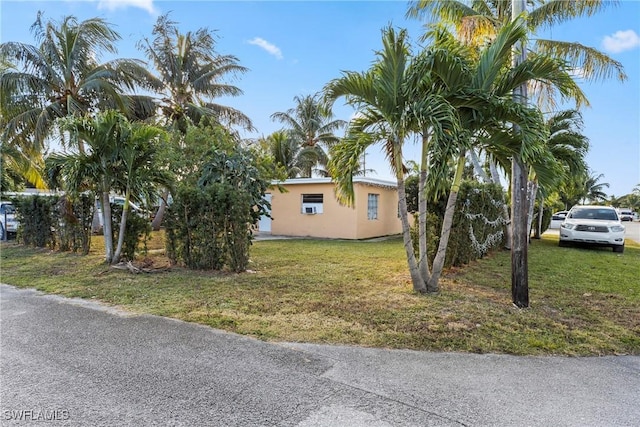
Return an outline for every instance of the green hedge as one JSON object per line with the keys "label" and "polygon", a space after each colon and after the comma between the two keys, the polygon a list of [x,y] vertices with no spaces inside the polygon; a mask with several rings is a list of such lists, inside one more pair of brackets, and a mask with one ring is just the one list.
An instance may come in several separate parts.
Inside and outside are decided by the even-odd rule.
{"label": "green hedge", "polygon": [[16,207],[16,214],[19,224],[17,240],[27,246],[46,247],[63,251],[80,252],[86,255],[89,251],[91,238],[91,225],[93,214],[93,195],[83,195],[73,198],[62,196],[43,196],[33,195],[13,198],[13,202]]}
{"label": "green hedge", "polygon": [[[36,247],[45,247],[61,251],[79,252],[85,255],[89,253],[92,233],[92,223],[95,205],[95,196],[91,194],[82,194],[75,197],[59,196],[27,196],[13,197],[12,201],[16,207],[16,215],[19,222],[17,240],[23,244]],[[141,249],[145,250],[151,231],[149,220],[132,212],[128,217],[122,257],[133,261],[136,251]],[[117,242],[122,208],[114,205],[112,211],[114,242]]]}

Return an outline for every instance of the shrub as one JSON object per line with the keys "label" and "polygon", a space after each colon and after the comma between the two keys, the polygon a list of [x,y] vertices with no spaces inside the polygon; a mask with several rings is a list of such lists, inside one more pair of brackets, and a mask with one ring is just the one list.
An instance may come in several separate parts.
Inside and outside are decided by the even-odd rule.
{"label": "shrub", "polygon": [[269,183],[261,177],[258,170],[254,165],[254,158],[251,152],[238,147],[224,150],[212,150],[202,168],[200,178],[196,185],[186,183],[178,189],[168,210],[166,218],[167,244],[167,255],[173,263],[183,262],[188,268],[221,270],[225,267],[237,273],[246,270],[249,260],[249,248],[252,236],[251,228],[266,211],[267,204],[264,200],[264,195]]}
{"label": "shrub", "polygon": [[56,206],[60,197],[47,197],[34,195],[34,196],[19,197],[12,200],[16,208],[16,215],[19,225],[17,240],[28,246],[41,247],[48,247],[52,249],[56,248],[56,240],[54,230],[59,221],[59,217]]}
{"label": "shrub", "polygon": [[[152,230],[149,218],[137,214],[130,209],[127,219],[125,230],[125,236],[122,249],[121,260],[134,260],[136,251],[141,251],[146,253],[147,249],[147,243],[150,239]],[[118,241],[123,207],[113,203],[111,207],[113,239],[114,243]]]}
{"label": "shrub", "polygon": [[56,207],[58,219],[58,225],[56,228],[56,235],[58,242],[58,247],[60,251],[80,252],[85,255],[89,253],[91,238],[91,232],[94,209],[94,198],[93,194],[82,194],[74,198],[64,197],[60,197]]}

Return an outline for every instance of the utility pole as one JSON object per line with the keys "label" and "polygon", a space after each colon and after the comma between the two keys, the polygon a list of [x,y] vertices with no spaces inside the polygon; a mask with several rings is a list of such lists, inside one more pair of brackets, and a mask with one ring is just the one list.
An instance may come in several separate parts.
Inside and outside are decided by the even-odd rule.
{"label": "utility pole", "polygon": [[[512,301],[517,307],[524,308],[529,306],[528,276],[528,248],[530,231],[528,229],[528,213],[529,209],[527,185],[528,177],[528,168],[523,162],[520,154],[515,154],[512,159],[511,193],[512,197],[511,218],[512,235],[511,260]],[[516,46],[513,57],[513,65],[516,66],[526,60],[526,46],[524,42],[520,42]],[[512,19],[516,19],[525,9],[525,0],[512,0]],[[514,98],[521,103],[527,103],[527,89],[525,83],[514,91]]]}

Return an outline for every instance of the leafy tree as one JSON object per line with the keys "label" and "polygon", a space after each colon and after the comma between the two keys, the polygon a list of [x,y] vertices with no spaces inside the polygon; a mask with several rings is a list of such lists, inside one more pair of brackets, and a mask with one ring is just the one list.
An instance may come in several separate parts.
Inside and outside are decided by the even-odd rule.
{"label": "leafy tree", "polygon": [[[334,120],[330,107],[323,103],[319,94],[294,97],[295,107],[284,112],[275,112],[270,118],[284,124],[284,130],[287,134],[286,139],[279,140],[281,154],[285,154],[282,150],[288,151],[290,158],[299,157],[296,167],[300,167],[298,174],[304,177],[312,177],[313,167],[318,164],[323,167],[327,166],[328,158],[325,150],[336,144],[340,140],[334,133],[347,123],[342,120]],[[297,154],[291,157],[291,153]]]}
{"label": "leafy tree", "polygon": [[218,125],[200,128],[193,127],[188,129],[186,139],[194,146],[204,147],[206,141],[209,149],[181,181],[174,197],[174,202],[169,209],[167,225],[167,243],[169,256],[175,262],[181,259],[189,268],[208,269],[221,269],[226,266],[237,273],[246,270],[249,260],[249,247],[251,240],[251,228],[268,210],[268,204],[263,198],[270,181],[264,179],[253,151],[238,145],[235,136]]}

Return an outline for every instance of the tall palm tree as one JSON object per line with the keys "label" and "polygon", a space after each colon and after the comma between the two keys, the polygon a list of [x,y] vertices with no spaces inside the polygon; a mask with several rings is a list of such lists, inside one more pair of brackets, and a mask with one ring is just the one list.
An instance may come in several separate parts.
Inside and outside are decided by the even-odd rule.
{"label": "tall palm tree", "polygon": [[572,176],[582,176],[587,169],[585,157],[589,148],[589,140],[581,131],[583,126],[582,117],[579,111],[572,109],[558,112],[547,119],[546,124],[549,131],[549,136],[545,143],[548,153],[545,157],[546,161],[551,164],[546,166],[547,170],[551,169],[551,173],[546,176],[542,175],[540,180],[536,171],[540,169],[535,163],[533,166],[530,180],[532,184],[530,197],[531,203],[529,219],[530,224],[533,217],[534,202],[538,199],[536,192],[539,186],[542,191],[542,197],[539,197],[540,205],[539,221],[536,230],[536,238],[540,238],[541,232],[542,211],[544,206],[544,195],[552,193],[561,184]]}
{"label": "tall palm tree", "polygon": [[[456,32],[463,42],[473,45],[480,45],[494,38],[502,26],[512,20],[512,0],[419,0],[411,2],[406,16],[429,19],[433,22],[446,22],[455,25]],[[540,55],[563,59],[575,69],[580,69],[584,80],[600,80],[614,77],[622,81],[627,79],[622,64],[594,48],[574,42],[537,38],[533,40],[532,50]],[[527,12],[525,17],[529,35],[538,34],[545,29],[581,17],[591,16],[610,6],[615,6],[619,1],[597,0],[581,1],[534,0],[527,2]]]}
{"label": "tall palm tree", "polygon": [[[125,94],[125,90],[131,90],[141,85],[146,88],[149,75],[141,61],[126,59],[117,59],[102,63],[98,62],[102,55],[117,53],[115,42],[121,38],[106,21],[96,18],[80,21],[72,16],[64,17],[61,22],[49,21],[44,23],[40,11],[31,29],[39,45],[31,45],[19,42],[5,42],[0,45],[0,57],[12,65],[3,69],[0,75],[0,107],[6,124],[2,136],[3,142],[20,147],[24,154],[42,153],[47,139],[55,137],[55,119],[63,117],[81,117],[93,112],[111,109],[117,109],[128,114],[145,115],[152,114],[153,108],[149,98]],[[83,149],[83,142],[78,140],[79,150]]]}
{"label": "tall palm tree", "polygon": [[[352,179],[354,173],[360,169],[360,158],[371,144],[381,143],[385,154],[396,177],[400,215],[403,232],[403,241],[414,291],[419,292],[436,292],[429,282],[429,272],[425,254],[420,254],[421,259],[419,264],[413,247],[408,216],[404,178],[406,171],[403,149],[408,137],[414,129],[419,119],[429,120],[433,126],[432,139],[437,142],[446,140],[447,126],[437,126],[438,123],[451,123],[456,121],[455,113],[446,100],[436,94],[426,94],[418,101],[416,92],[421,85],[422,70],[412,58],[408,44],[406,30],[397,31],[387,27],[383,32],[383,49],[377,53],[378,59],[368,71],[362,73],[346,72],[343,76],[328,83],[325,88],[325,95],[330,102],[344,96],[348,104],[358,107],[358,115],[350,122],[346,136],[342,142],[333,147],[329,170],[337,184],[339,200],[350,205],[354,197]],[[419,221],[426,219],[426,213],[420,211]]]}
{"label": "tall palm tree", "polygon": [[215,49],[216,41],[212,32],[203,27],[195,32],[180,33],[176,22],[169,20],[169,14],[159,16],[152,32],[153,39],[146,38],[139,42],[138,46],[154,66],[158,75],[153,78],[153,83],[160,97],[157,101],[165,125],[175,129],[184,134],[189,124],[198,125],[202,118],[206,117],[224,125],[238,125],[250,131],[253,127],[251,121],[247,116],[234,108],[216,103],[216,98],[242,95],[242,91],[236,86],[226,83],[225,79],[244,73],[248,70],[239,64],[235,56],[218,54]]}
{"label": "tall palm tree", "polygon": [[303,177],[311,177],[313,168],[317,163],[323,167],[327,165],[328,157],[325,150],[336,144],[340,139],[333,133],[345,126],[346,122],[342,120],[334,120],[333,115],[330,108],[322,102],[320,94],[315,95],[295,96],[294,99],[296,106],[284,112],[276,112],[270,117],[285,125],[284,129],[288,134],[290,139],[299,145],[300,149],[306,149],[306,157],[316,156],[315,162],[306,165],[303,171]]}
{"label": "tall palm tree", "polygon": [[[467,2],[452,0],[419,0],[412,3],[407,15],[420,17],[430,12],[435,19],[455,24],[460,37],[470,43],[482,43],[492,39],[501,27],[526,11],[524,0],[472,0]],[[514,303],[519,306],[528,307],[528,274],[527,247],[529,230],[526,226],[528,208],[526,204],[527,165],[516,155],[512,162],[512,219],[512,290]],[[575,43],[569,43],[539,39],[535,41],[534,49],[540,55],[563,59],[575,68],[583,70],[586,80],[594,80],[616,76],[620,81],[626,78],[622,65],[597,50]],[[525,13],[528,28],[532,34],[537,30],[581,16],[588,16],[597,12],[609,3],[601,0],[585,1],[571,1],[539,0],[527,3],[533,7]],[[588,102],[580,93],[572,93],[565,88],[560,91],[561,96],[575,99],[578,105]],[[526,84],[514,90],[514,95],[526,103],[527,97]],[[524,43],[514,57],[514,65],[526,58],[526,47]],[[545,101],[554,106],[554,96],[540,96],[538,100]],[[548,86],[539,86],[543,88],[539,93],[553,94],[555,89]]]}
{"label": "tall palm tree", "polygon": [[[483,144],[483,149],[491,155],[511,156],[520,155],[527,159],[538,159],[541,155],[540,141],[544,139],[545,133],[542,124],[542,117],[537,109],[522,106],[511,97],[512,90],[527,79],[536,79],[557,86],[570,86],[573,82],[558,62],[542,57],[532,57],[513,69],[509,69],[512,48],[525,36],[524,22],[516,20],[502,28],[490,45],[479,50],[467,49],[446,32],[438,31],[434,32],[435,46],[428,54],[431,73],[439,77],[436,82],[446,89],[441,93],[458,111],[463,132],[458,137],[459,150],[452,153],[456,159],[455,173],[450,189],[440,242],[433,264],[432,283],[436,286],[443,267],[448,239],[457,197],[464,169],[466,151],[474,145]],[[514,132],[509,123],[516,123],[521,131]],[[436,164],[447,164],[441,160],[431,162]]]}
{"label": "tall palm tree", "polygon": [[[218,54],[215,49],[216,41],[213,33],[204,27],[194,32],[180,33],[176,22],[170,20],[169,14],[158,17],[152,32],[153,38],[140,41],[137,45],[156,69],[157,75],[152,79],[156,92],[160,97],[156,100],[161,116],[163,124],[177,133],[178,139],[183,140],[189,125],[199,125],[203,119],[228,126],[237,125],[252,131],[253,127],[251,120],[239,110],[217,103],[216,98],[242,95],[243,91],[225,80],[248,71],[245,67],[241,66],[235,56]],[[168,192],[165,192],[152,224],[153,230],[158,230],[164,217]]]}
{"label": "tall palm tree", "polygon": [[132,198],[144,197],[146,199],[157,196],[160,186],[169,187],[172,181],[170,172],[163,168],[163,160],[159,154],[161,141],[165,134],[160,128],[140,123],[133,123],[127,131],[127,136],[119,150],[118,157],[122,167],[120,180],[121,184],[119,189],[124,195],[124,202],[117,245],[113,256],[112,263],[118,263],[121,257],[126,231],[127,219]]}

